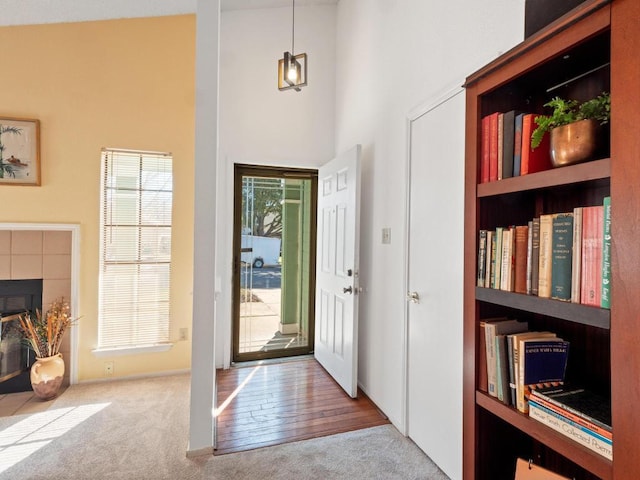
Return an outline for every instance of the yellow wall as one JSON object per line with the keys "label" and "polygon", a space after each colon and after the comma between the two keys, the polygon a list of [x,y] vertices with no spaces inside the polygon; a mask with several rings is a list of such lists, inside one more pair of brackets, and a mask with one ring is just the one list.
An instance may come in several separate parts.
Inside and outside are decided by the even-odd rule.
{"label": "yellow wall", "polygon": [[[181,16],[0,28],[1,61],[0,92],[0,116],[35,118],[41,121],[41,145],[42,187],[0,186],[0,222],[78,223],[81,227],[81,248],[79,290],[79,333],[79,380],[104,378],[104,361],[114,360],[115,377],[190,368],[190,342],[177,342],[179,329],[187,326],[191,334],[193,241],[194,111],[195,16]],[[102,147],[111,147],[172,152],[174,161],[173,269],[172,273],[171,338],[176,342],[171,350],[163,353],[97,358],[90,351],[97,346],[100,173],[100,151]]]}

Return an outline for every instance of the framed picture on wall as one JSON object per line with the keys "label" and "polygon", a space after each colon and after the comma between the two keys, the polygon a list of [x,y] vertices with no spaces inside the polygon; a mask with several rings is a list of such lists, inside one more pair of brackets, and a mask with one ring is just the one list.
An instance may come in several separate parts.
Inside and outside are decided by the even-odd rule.
{"label": "framed picture on wall", "polygon": [[4,117],[0,117],[0,185],[31,185],[36,186],[40,185],[40,131],[39,120]]}

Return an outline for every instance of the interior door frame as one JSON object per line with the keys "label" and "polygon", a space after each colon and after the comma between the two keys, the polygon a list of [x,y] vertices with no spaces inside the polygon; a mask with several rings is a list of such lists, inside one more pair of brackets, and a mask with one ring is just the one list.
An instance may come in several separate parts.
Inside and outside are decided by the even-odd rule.
{"label": "interior door frame", "polygon": [[[315,316],[315,297],[317,213],[318,170],[278,166],[255,165],[235,163],[233,173],[233,200],[232,283],[231,326],[231,362],[249,361],[309,354],[314,352]],[[239,349],[240,281],[241,217],[241,208],[237,208],[242,202],[242,179],[244,175],[276,178],[310,180],[311,184],[310,207],[311,212],[310,225],[310,237],[308,310],[309,314],[308,325],[308,347],[295,347],[284,351],[280,350],[277,356],[269,352],[251,352],[243,355],[242,360],[236,360],[236,353]]]}
{"label": "interior door frame", "polygon": [[403,398],[401,403],[402,407],[400,413],[399,430],[404,436],[409,436],[409,392],[410,386],[408,381],[409,373],[409,347],[410,343],[409,318],[409,304],[406,297],[409,291],[409,280],[410,270],[409,266],[410,240],[410,232],[411,228],[410,221],[411,194],[412,136],[412,123],[432,111],[464,91],[463,82],[456,82],[455,86],[446,89],[444,94],[436,96],[431,99],[419,104],[407,113],[405,122],[406,136],[405,181],[405,207],[404,230],[405,237],[404,248],[404,266],[403,285],[405,296],[403,323],[403,350],[402,384]]}

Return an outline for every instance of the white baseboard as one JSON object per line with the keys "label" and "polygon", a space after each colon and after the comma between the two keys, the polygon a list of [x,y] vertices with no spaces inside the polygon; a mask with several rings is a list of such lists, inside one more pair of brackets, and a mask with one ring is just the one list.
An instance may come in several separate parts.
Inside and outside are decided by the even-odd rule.
{"label": "white baseboard", "polygon": [[171,370],[159,372],[154,372],[142,374],[138,374],[125,376],[116,376],[103,378],[83,380],[78,382],[78,384],[83,384],[102,383],[123,380],[131,380],[149,378],[168,376],[184,374],[188,374],[192,371],[189,369],[182,369],[178,370]]}
{"label": "white baseboard", "polygon": [[209,455],[213,455],[214,449],[213,447],[206,447],[201,449],[195,450],[187,450],[186,455],[187,458],[193,458],[206,455],[209,456]]}

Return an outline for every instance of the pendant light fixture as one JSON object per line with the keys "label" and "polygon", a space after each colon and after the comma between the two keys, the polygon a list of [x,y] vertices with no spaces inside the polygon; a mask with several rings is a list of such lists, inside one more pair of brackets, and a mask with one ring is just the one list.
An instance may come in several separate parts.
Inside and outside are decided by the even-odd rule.
{"label": "pendant light fixture", "polygon": [[307,85],[307,53],[294,54],[295,30],[295,0],[292,0],[292,45],[291,52],[284,52],[284,57],[278,61],[278,88],[282,91],[292,89],[299,92],[303,86]]}

